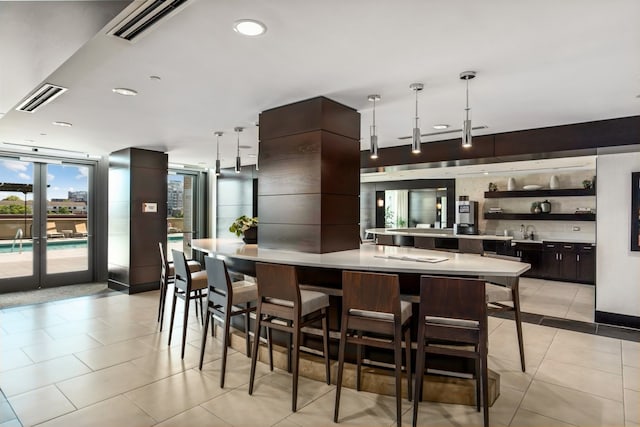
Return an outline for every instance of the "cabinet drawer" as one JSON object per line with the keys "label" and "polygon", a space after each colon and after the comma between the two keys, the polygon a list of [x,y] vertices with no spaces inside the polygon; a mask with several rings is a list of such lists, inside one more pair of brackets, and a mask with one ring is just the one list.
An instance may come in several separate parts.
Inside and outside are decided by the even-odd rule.
{"label": "cabinet drawer", "polygon": [[592,244],[577,244],[576,246],[578,251],[584,253],[595,252],[596,246]]}

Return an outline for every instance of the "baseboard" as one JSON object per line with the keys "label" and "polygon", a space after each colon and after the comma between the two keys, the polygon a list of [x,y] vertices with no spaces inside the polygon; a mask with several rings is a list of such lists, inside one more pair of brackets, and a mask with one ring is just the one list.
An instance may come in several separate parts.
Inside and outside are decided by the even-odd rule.
{"label": "baseboard", "polygon": [[598,323],[627,327],[636,329],[640,329],[640,317],[600,311],[596,310],[595,313],[595,322]]}
{"label": "baseboard", "polygon": [[159,281],[140,284],[133,286],[111,279],[108,279],[108,288],[125,293],[130,295],[133,294],[155,290],[159,289]]}

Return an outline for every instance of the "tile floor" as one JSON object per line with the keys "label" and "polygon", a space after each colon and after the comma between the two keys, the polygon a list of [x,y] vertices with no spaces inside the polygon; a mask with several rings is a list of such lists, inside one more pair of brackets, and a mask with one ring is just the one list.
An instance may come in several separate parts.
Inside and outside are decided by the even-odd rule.
{"label": "tile floor", "polygon": [[594,322],[595,286],[565,282],[561,282],[523,277],[520,281],[520,290],[521,310],[525,312],[586,322]]}
{"label": "tile floor", "polygon": [[[201,326],[191,314],[185,360],[180,359],[180,324],[171,347],[166,346],[167,332],[158,333],[156,323],[157,291],[130,296],[119,294],[101,298],[85,297],[0,311],[0,387],[7,400],[0,393],[0,427],[29,426],[186,426],[275,426],[284,427],[332,425],[335,386],[300,378],[298,413],[290,412],[290,375],[282,371],[271,372],[259,363],[254,396],[248,396],[249,359],[237,352],[230,351],[225,389],[219,389],[220,343],[208,344],[204,370],[197,369]],[[499,426],[640,426],[640,343],[527,323],[523,325],[528,372],[520,372],[514,323],[507,319],[490,317],[490,368],[501,374],[501,395],[490,410],[491,425]],[[395,424],[395,398],[345,389],[341,400],[340,425],[390,426]],[[422,403],[419,414],[419,425],[448,426],[482,425],[482,416],[471,406]],[[549,293],[544,282],[523,285],[523,293],[542,298]],[[404,401],[403,424],[409,425],[412,419],[410,403]],[[582,287],[569,291],[563,290],[572,301],[579,302]]]}

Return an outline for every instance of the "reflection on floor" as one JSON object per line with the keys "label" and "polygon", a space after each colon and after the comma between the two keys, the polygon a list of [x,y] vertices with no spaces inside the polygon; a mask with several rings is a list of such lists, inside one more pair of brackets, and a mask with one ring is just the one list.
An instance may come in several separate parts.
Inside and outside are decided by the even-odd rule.
{"label": "reflection on floor", "polygon": [[520,290],[521,310],[524,312],[575,320],[585,322],[594,322],[595,300],[595,286],[566,282],[562,282],[522,277],[520,281]]}
{"label": "reflection on floor", "polygon": [[[130,296],[120,294],[100,298],[88,297],[11,309],[0,310],[0,386],[11,404],[0,411],[0,427],[38,425],[49,426],[152,426],[314,426],[332,425],[335,386],[300,378],[298,413],[290,412],[290,375],[281,371],[269,372],[265,365],[259,364],[254,395],[248,396],[249,358],[232,350],[228,363],[225,389],[219,389],[219,361],[221,346],[216,339],[208,346],[203,372],[197,369],[201,326],[191,312],[185,359],[180,359],[180,339],[175,339],[171,347],[167,346],[167,330],[159,334],[156,323],[157,291]],[[514,323],[507,319],[490,317],[490,368],[501,373],[501,395],[490,411],[491,426],[583,426],[587,425],[630,426],[640,424],[640,343],[564,330],[527,323],[523,324],[528,373],[521,373]],[[394,397],[344,390],[341,402],[341,425],[391,426],[395,415]],[[442,404],[422,403],[419,416],[421,425],[454,426],[482,425],[482,416],[472,407]],[[403,423],[411,423],[410,404],[404,400]],[[533,295],[544,296],[543,285]],[[14,410],[20,421],[11,418]],[[176,338],[181,335],[178,323]]]}

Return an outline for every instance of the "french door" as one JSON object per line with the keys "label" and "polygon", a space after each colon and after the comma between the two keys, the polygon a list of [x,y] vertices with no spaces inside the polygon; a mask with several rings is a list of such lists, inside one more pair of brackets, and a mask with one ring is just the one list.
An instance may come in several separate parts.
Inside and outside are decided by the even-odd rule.
{"label": "french door", "polygon": [[95,165],[37,158],[14,158],[0,156],[0,293],[87,282],[93,279],[93,240],[91,214],[91,192]]}
{"label": "french door", "polygon": [[167,257],[172,260],[171,248],[184,252],[186,258],[192,258],[191,239],[204,236],[204,228],[206,199],[204,182],[206,178],[205,174],[201,172],[180,170],[170,170],[168,175],[167,220]]}

